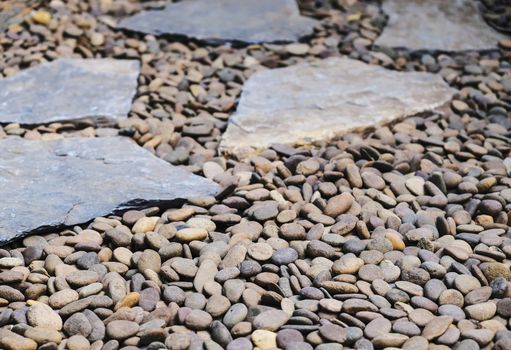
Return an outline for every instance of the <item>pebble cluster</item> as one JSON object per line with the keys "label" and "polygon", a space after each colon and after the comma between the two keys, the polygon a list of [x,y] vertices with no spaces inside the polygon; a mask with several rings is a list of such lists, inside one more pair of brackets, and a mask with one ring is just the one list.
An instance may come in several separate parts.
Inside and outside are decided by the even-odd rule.
{"label": "pebble cluster", "polygon": [[[93,220],[89,225],[26,238],[0,249],[0,349],[21,350],[247,349],[324,350],[397,348],[417,350],[511,349],[511,242],[509,231],[511,207],[511,121],[509,117],[511,98],[511,41],[504,41],[496,52],[451,54],[411,53],[388,50],[373,51],[371,45],[386,21],[376,4],[340,0],[315,8],[303,0],[304,13],[322,20],[322,25],[306,43],[283,45],[254,45],[242,48],[212,47],[120,33],[108,27],[116,20],[143,8],[129,1],[53,1],[45,8],[36,6],[29,17],[0,36],[0,72],[6,77],[25,67],[61,56],[139,58],[142,63],[139,91],[128,120],[111,127],[57,123],[30,129],[13,124],[1,127],[0,134],[36,139],[82,136],[127,135],[162,158],[218,182],[223,187],[216,197],[194,198],[179,208],[151,208]],[[350,134],[314,149],[276,145],[243,163],[217,154],[216,147],[246,78],[256,70],[295,64],[312,56],[323,57],[341,54],[396,70],[436,72],[460,92],[444,112],[414,117],[364,135]],[[157,1],[144,6],[160,6]]]}

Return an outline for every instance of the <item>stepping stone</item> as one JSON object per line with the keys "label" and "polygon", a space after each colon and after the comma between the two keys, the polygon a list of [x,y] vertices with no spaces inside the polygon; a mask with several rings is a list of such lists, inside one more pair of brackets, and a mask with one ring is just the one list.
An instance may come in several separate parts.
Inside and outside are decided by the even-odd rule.
{"label": "stepping stone", "polygon": [[126,117],[131,107],[132,100],[136,92],[138,75],[140,70],[139,62],[134,60],[96,59],[58,59],[52,62],[39,65],[25,70],[14,76],[8,77],[0,80],[0,123],[40,124],[61,121],[81,120],[87,118],[94,118],[112,120]]}
{"label": "stepping stone", "polygon": [[381,36],[375,41],[375,45],[397,48],[406,48],[410,50],[434,50],[447,51],[496,49],[498,42],[507,37],[499,33],[486,24],[477,7],[476,0],[384,0],[382,9],[389,16],[388,22]]}
{"label": "stepping stone", "polygon": [[119,28],[156,35],[181,35],[211,42],[218,42],[235,41],[251,43],[268,42],[292,42],[312,33],[317,21],[300,15],[299,9],[295,0],[187,0],[167,5],[163,10],[144,11],[120,22]]}
{"label": "stepping stone", "polygon": [[182,203],[186,198],[214,195],[218,189],[217,185],[210,180],[194,175],[183,169],[172,165],[156,157],[129,139],[120,137],[90,138],[71,138],[55,141],[31,141],[13,137],[0,140],[0,185],[2,192],[0,199],[0,245],[29,233],[37,233],[88,222],[96,217],[129,210],[157,205],[172,205]]}
{"label": "stepping stone", "polygon": [[221,151],[235,155],[239,158],[245,158],[275,143],[294,145],[307,144],[328,140],[351,131],[359,131],[387,123],[446,105],[456,91],[448,86],[439,75],[420,72],[401,72],[393,71],[347,58],[330,58],[326,60],[300,64],[284,68],[260,71],[251,76],[245,84],[236,113],[232,116],[220,146]]}

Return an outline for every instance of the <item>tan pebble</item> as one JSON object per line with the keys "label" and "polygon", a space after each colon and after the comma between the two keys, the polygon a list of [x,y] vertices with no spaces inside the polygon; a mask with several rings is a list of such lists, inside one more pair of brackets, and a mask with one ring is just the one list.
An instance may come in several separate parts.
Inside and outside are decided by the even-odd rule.
{"label": "tan pebble", "polygon": [[129,266],[131,265],[131,260],[133,253],[128,249],[124,247],[117,247],[113,252],[113,256],[117,261]]}
{"label": "tan pebble", "polygon": [[89,242],[94,243],[100,245],[104,242],[101,236],[98,232],[94,230],[87,229],[82,231],[77,235],[73,237],[70,237],[67,241],[68,244],[73,245],[79,243]]}
{"label": "tan pebble", "polygon": [[70,337],[67,341],[67,346],[68,350],[89,350],[90,348],[90,342],[82,335],[77,334]]}
{"label": "tan pebble", "polygon": [[209,281],[205,283],[203,287],[203,291],[208,295],[213,295],[222,294],[222,285],[221,285],[217,282],[213,281]]}
{"label": "tan pebble", "polygon": [[104,42],[104,35],[100,33],[94,32],[91,36],[90,38],[91,42],[92,45],[97,46],[101,46]]}
{"label": "tan pebble", "polygon": [[206,95],[206,91],[199,85],[195,84],[190,86],[190,90],[193,95],[194,96],[196,97],[200,95]]}
{"label": "tan pebble", "polygon": [[356,274],[360,268],[364,265],[364,260],[359,258],[352,254],[347,254],[342,257],[334,262],[332,266],[332,271],[336,274]]}
{"label": "tan pebble", "polygon": [[62,320],[60,316],[49,306],[40,302],[36,302],[30,308],[27,313],[27,319],[30,325],[34,327],[39,326],[57,330],[57,331],[62,329]]}
{"label": "tan pebble", "polygon": [[203,168],[203,172],[206,177],[206,178],[211,179],[215,178],[215,176],[216,176],[223,173],[225,171],[224,170],[221,165],[220,166],[217,162],[211,161],[209,161],[204,163]]}
{"label": "tan pebble", "polygon": [[61,290],[51,295],[49,299],[49,304],[52,308],[59,309],[70,303],[79,299],[79,294],[74,290],[69,288],[67,289]]}
{"label": "tan pebble", "polygon": [[112,257],[112,251],[110,248],[106,247],[103,247],[98,253],[98,257],[100,261],[101,262],[105,262],[109,261]]}
{"label": "tan pebble", "polygon": [[256,330],[252,333],[251,338],[252,340],[255,345],[256,346],[262,350],[267,350],[272,349],[277,347],[276,340],[276,338],[277,334],[273,332],[265,330]]}
{"label": "tan pebble", "polygon": [[397,333],[388,333],[380,335],[379,335],[372,339],[372,342],[376,348],[389,348],[394,347],[398,348],[402,346],[408,339],[409,337],[405,335]]}
{"label": "tan pebble", "polygon": [[293,43],[285,46],[286,51],[294,55],[306,55],[309,50],[309,45],[301,43]]}
{"label": "tan pebble", "polygon": [[489,319],[493,317],[497,310],[496,304],[492,302],[487,302],[483,303],[479,303],[465,307],[465,311],[468,315],[471,318],[478,321],[484,321]]}
{"label": "tan pebble", "polygon": [[139,270],[139,271],[143,272],[147,269],[149,269],[159,273],[161,268],[161,256],[155,251],[151,249],[145,249],[141,255],[137,262],[137,266]]}
{"label": "tan pebble", "polygon": [[104,262],[103,265],[107,268],[109,272],[116,272],[122,274],[126,273],[129,269],[130,268],[126,265],[122,263],[116,262]]}
{"label": "tan pebble", "polygon": [[249,256],[256,260],[260,261],[264,261],[270,259],[273,253],[273,250],[271,246],[265,243],[253,243],[255,244],[251,244],[248,248],[248,252]]}
{"label": "tan pebble", "polygon": [[36,11],[32,16],[32,18],[35,22],[39,24],[46,25],[51,21],[51,16],[49,12],[45,11]]}
{"label": "tan pebble", "polygon": [[139,219],[138,219],[134,226],[133,225],[132,232],[135,233],[145,233],[151,231],[153,231],[159,219],[159,217],[143,217]]}
{"label": "tan pebble", "polygon": [[489,329],[496,333],[497,332],[502,330],[506,330],[506,326],[502,323],[497,320],[491,319],[492,320],[488,320],[480,322],[479,325],[484,328]]}
{"label": "tan pebble", "polygon": [[38,326],[38,327],[29,328],[24,335],[29,338],[35,341],[39,344],[43,345],[52,342],[58,344],[62,341],[62,336],[60,332],[56,330]]}
{"label": "tan pebble", "polygon": [[128,294],[125,297],[117,303],[115,307],[115,310],[119,310],[121,308],[126,307],[130,308],[138,304],[138,303],[140,299],[140,294],[137,292],[132,292]]}
{"label": "tan pebble", "polygon": [[352,205],[354,200],[352,195],[346,192],[341,194],[333,197],[328,200],[327,205],[324,210],[324,213],[327,215],[335,218],[335,217],[348,211]]}
{"label": "tan pebble", "polygon": [[202,228],[186,228],[179,230],[176,234],[176,238],[180,240],[185,241],[202,240],[208,237],[208,231]]}
{"label": "tan pebble", "polygon": [[240,322],[238,323],[232,327],[231,332],[235,337],[245,336],[250,334],[252,331],[252,326],[250,322]]}
{"label": "tan pebble", "polygon": [[483,226],[490,225],[494,223],[493,217],[489,215],[483,215],[485,214],[476,216],[475,220],[476,224]]}
{"label": "tan pebble", "polygon": [[207,218],[195,217],[189,219],[186,223],[186,224],[192,228],[204,229],[205,230],[209,232],[215,231],[216,227],[215,223],[211,220]]}
{"label": "tan pebble", "polygon": [[454,110],[459,112],[463,112],[470,109],[468,105],[464,102],[459,100],[453,100],[451,105]]}
{"label": "tan pebble", "polygon": [[448,328],[452,323],[454,319],[450,316],[440,316],[433,319],[426,324],[422,333],[422,336],[428,340],[432,340],[442,335]]}
{"label": "tan pebble", "polygon": [[33,340],[23,337],[13,333],[12,335],[8,335],[0,338],[0,342],[6,350],[37,350],[37,343]]}
{"label": "tan pebble", "polygon": [[509,50],[511,50],[511,39],[503,39],[499,41],[499,45],[503,48]]}
{"label": "tan pebble", "polygon": [[322,308],[330,312],[338,313],[341,312],[342,308],[342,301],[334,299],[321,299],[319,303]]}
{"label": "tan pebble", "polygon": [[9,269],[14,267],[23,265],[23,261],[22,260],[18,258],[8,257],[2,257],[4,258],[0,258],[0,268],[5,269]]}
{"label": "tan pebble", "polygon": [[189,219],[195,212],[196,211],[192,208],[190,207],[187,207],[183,208],[174,210],[170,210],[166,212],[167,219],[172,222],[179,221],[183,221]]}
{"label": "tan pebble", "polygon": [[440,305],[451,304],[461,307],[463,306],[464,302],[464,298],[462,293],[457,290],[453,289],[447,289],[442,292],[439,297],[438,302]]}
{"label": "tan pebble", "polygon": [[293,301],[291,299],[287,298],[283,298],[281,302],[281,308],[286,314],[291,315],[293,314],[295,310],[295,306]]}
{"label": "tan pebble", "polygon": [[389,240],[392,244],[394,250],[397,250],[402,251],[405,247],[405,245],[401,237],[396,233],[391,231],[387,231],[385,234],[385,238]]}

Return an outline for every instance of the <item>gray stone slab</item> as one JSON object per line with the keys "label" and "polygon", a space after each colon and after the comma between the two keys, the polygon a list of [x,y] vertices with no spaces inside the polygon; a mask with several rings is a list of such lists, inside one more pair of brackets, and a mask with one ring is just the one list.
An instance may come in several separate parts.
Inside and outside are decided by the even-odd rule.
{"label": "gray stone slab", "polygon": [[14,76],[8,77],[0,80],[0,123],[8,123],[15,122],[23,124],[37,124],[93,118],[112,120],[126,117],[131,107],[132,101],[137,89],[137,81],[140,69],[139,61],[131,60],[101,59],[58,59],[55,61],[39,65],[25,70]]}
{"label": "gray stone slab", "polygon": [[162,10],[145,11],[123,20],[119,23],[119,28],[157,35],[181,35],[207,41],[215,42],[236,41],[252,43],[265,42],[291,42],[312,33],[317,21],[307,17],[301,16],[295,0],[187,0],[176,3],[171,3]]}
{"label": "gray stone slab", "polygon": [[141,208],[156,205],[168,205],[177,204],[187,198],[198,196],[214,195],[218,189],[217,185],[209,180],[192,174],[181,168],[173,166],[156,157],[127,138],[118,137],[104,138],[71,138],[55,141],[32,141],[12,137],[0,141],[0,186],[1,190],[0,203],[0,245],[27,234],[84,223],[96,217],[135,208]]}
{"label": "gray stone slab", "polygon": [[496,31],[486,24],[479,11],[475,0],[383,0],[382,9],[388,16],[388,22],[381,36],[374,43],[381,46],[397,48],[406,48],[410,50],[430,50],[449,51],[484,50],[497,48],[498,41],[507,37]]}
{"label": "gray stone slab", "polygon": [[322,61],[316,61],[278,69],[260,71],[251,76],[244,85],[237,111],[232,117],[220,145],[221,151],[245,158],[275,143],[295,145],[308,144],[324,141],[351,131],[360,131],[443,106],[448,102],[456,91],[448,86],[439,75],[420,72],[398,72],[347,58],[330,58]]}

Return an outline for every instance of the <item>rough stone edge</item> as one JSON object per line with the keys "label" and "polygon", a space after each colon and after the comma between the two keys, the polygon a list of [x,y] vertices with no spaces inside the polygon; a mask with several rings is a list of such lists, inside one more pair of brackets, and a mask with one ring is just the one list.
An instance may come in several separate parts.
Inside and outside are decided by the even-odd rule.
{"label": "rough stone edge", "polygon": [[[458,50],[448,50],[428,48],[408,48],[404,46],[391,46],[383,45],[378,42],[382,37],[388,24],[388,21],[390,17],[385,10],[384,7],[385,0],[381,0],[379,8],[383,14],[387,17],[387,21],[385,26],[379,36],[375,40],[373,44],[374,48],[383,49],[389,48],[399,52],[427,53],[445,53],[450,54],[454,53],[471,52],[489,52],[493,51],[498,50],[498,42],[493,46],[486,48],[478,48]],[[476,10],[481,18],[482,22],[488,26],[489,30],[493,32],[496,36],[499,36],[503,39],[508,38],[506,35],[498,31],[486,22],[486,21],[482,15],[481,10],[479,4],[473,4]],[[445,0],[450,1],[452,0]]]}
{"label": "rough stone edge", "polygon": [[[118,116],[94,115],[88,115],[81,118],[67,119],[68,118],[51,120],[46,122],[24,123],[18,123],[23,126],[31,126],[44,125],[54,123],[68,123],[75,124],[85,123],[103,127],[110,127],[115,125],[120,121],[127,119],[133,103],[137,94],[137,90],[139,85],[138,80],[141,74],[141,62],[136,59],[119,59],[107,57],[105,58],[71,58],[61,57],[52,61],[40,64],[36,66],[25,69],[12,76],[1,78],[0,80],[6,80],[12,78],[18,77],[21,75],[27,75],[31,68],[40,68],[41,65],[48,64],[52,64],[57,62],[60,60],[70,61],[89,60],[95,60],[126,61],[132,63],[136,63],[136,69],[138,72],[134,80],[134,91],[132,95],[128,106],[124,112]],[[0,121],[0,125],[10,123]]]}
{"label": "rough stone edge", "polygon": [[[112,215],[119,215],[129,210],[136,209],[143,209],[155,206],[157,206],[164,210],[181,206],[183,204],[188,200],[185,198],[178,197],[170,200],[148,200],[137,198],[121,203],[109,211],[95,217],[100,217]],[[40,226],[32,230],[15,233],[10,239],[4,239],[0,238],[0,247],[22,238],[33,235],[50,233],[52,231],[59,231],[78,225],[86,225],[93,221],[95,218],[79,223],[65,223],[66,218],[63,218],[63,224],[51,224]],[[168,164],[148,151],[139,146],[132,140],[128,138],[121,137],[122,139],[126,139],[127,142],[131,142],[145,152],[147,152],[154,157],[156,161],[159,161],[165,163],[161,165],[168,165],[176,168],[180,171],[185,171],[185,170],[176,166]],[[208,195],[215,195],[220,189],[219,185],[211,181],[212,188]],[[63,140],[51,140],[49,141],[43,141],[41,142],[56,143]],[[198,177],[204,180],[208,180],[206,178],[190,172],[190,174]],[[114,139],[118,137],[110,137]],[[15,138],[13,135],[11,138]]]}
{"label": "rough stone edge", "polygon": [[[393,120],[384,120],[373,126],[351,128],[340,132],[333,132],[331,137],[324,139],[314,139],[309,141],[305,140],[298,140],[292,143],[282,143],[285,145],[295,147],[304,147],[317,148],[335,139],[350,133],[358,133],[364,136],[373,131],[378,127],[390,126],[407,119],[423,115],[427,115],[440,114],[445,115],[451,102],[452,96],[451,99],[440,104],[435,108],[418,113],[398,117]],[[259,147],[249,146],[236,147],[226,146],[222,141],[219,147],[219,151],[226,157],[231,157],[241,161],[249,159],[249,158],[260,154],[272,146],[274,143]],[[236,124],[232,124],[234,128],[243,131],[243,129]]]}
{"label": "rough stone edge", "polygon": [[[406,119],[426,114],[427,115],[438,113],[445,116],[450,110],[449,106],[454,96],[458,90],[450,86],[440,77],[440,79],[444,82],[446,90],[449,90],[451,94],[446,97],[445,101],[441,102],[434,106],[421,112],[407,115],[402,115],[391,120],[383,120],[375,125],[356,127],[337,132],[332,132],[329,137],[322,139],[315,139],[309,140],[299,139],[293,142],[284,142],[285,145],[297,147],[317,147],[331,141],[336,138],[341,137],[350,133],[359,133],[364,135],[371,132],[378,127],[389,126],[400,122]],[[257,155],[270,148],[273,143],[266,144],[259,146],[245,146],[237,147],[236,140],[230,143],[226,143],[224,138],[229,128],[238,130],[239,134],[251,134],[237,123],[236,112],[229,119],[226,130],[222,135],[218,149],[220,153],[227,157],[231,157],[241,161]],[[243,98],[243,90],[241,96]],[[310,62],[303,64],[310,64]]]}
{"label": "rough stone edge", "polygon": [[301,15],[301,13],[297,2],[293,1],[295,5],[297,14],[296,19],[306,22],[304,25],[309,26],[308,33],[299,35],[293,40],[255,41],[257,40],[247,41],[236,39],[227,39],[223,38],[190,36],[182,33],[158,32],[153,30],[145,32],[138,29],[127,27],[133,18],[138,17],[142,17],[150,13],[165,11],[172,3],[168,3],[165,8],[159,10],[157,9],[143,10],[133,15],[121,19],[113,29],[121,30],[131,33],[136,33],[146,35],[151,35],[162,38],[166,38],[178,40],[187,40],[189,41],[203,43],[214,46],[218,46],[231,43],[235,46],[243,46],[257,44],[284,44],[296,42],[302,38],[306,38],[314,33],[314,28],[320,23],[317,19]]}
{"label": "rough stone edge", "polygon": [[[121,204],[109,212],[96,216],[101,217],[113,215],[120,215],[127,211],[134,209],[138,210],[145,209],[156,206],[165,210],[178,207],[185,203],[187,199],[181,198],[177,198],[172,200],[155,200],[151,201],[139,199],[135,199]],[[34,235],[47,234],[56,231],[60,231],[71,228],[78,225],[78,226],[87,225],[96,219],[93,218],[85,222],[74,224],[47,225],[41,226],[33,230],[17,233],[12,237],[6,240],[0,238],[0,248],[19,239]]]}

